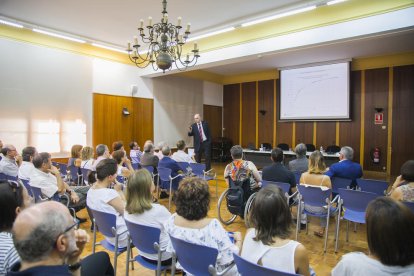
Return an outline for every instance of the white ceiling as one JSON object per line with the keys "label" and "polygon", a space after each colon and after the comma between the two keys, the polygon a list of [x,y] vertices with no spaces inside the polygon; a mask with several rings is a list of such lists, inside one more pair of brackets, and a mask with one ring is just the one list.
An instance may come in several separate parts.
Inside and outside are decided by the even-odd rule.
{"label": "white ceiling", "polygon": [[[162,7],[161,0],[37,0],[0,0],[0,16],[14,19],[47,28],[82,37],[94,42],[101,42],[124,47],[134,34],[141,18],[147,22],[148,16],[152,16],[154,21],[160,21]],[[264,70],[294,65],[348,58],[356,58],[405,52],[414,50],[414,29],[391,31],[380,35],[364,37],[350,41],[338,41],[334,43],[297,48],[262,56],[233,60],[231,64],[212,65],[204,70],[223,75],[230,75]],[[175,22],[177,17],[181,16],[184,24],[191,22],[192,35],[198,35],[213,30],[235,25],[273,13],[322,2],[324,0],[260,0],[256,1],[246,0],[211,0],[207,1],[199,0],[188,1],[182,0],[169,0],[167,8],[171,22]]]}

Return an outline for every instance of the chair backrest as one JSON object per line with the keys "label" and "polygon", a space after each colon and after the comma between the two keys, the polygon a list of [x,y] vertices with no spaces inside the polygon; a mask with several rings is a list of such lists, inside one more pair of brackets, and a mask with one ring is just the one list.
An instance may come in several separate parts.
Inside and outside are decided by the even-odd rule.
{"label": "chair backrest", "polygon": [[198,176],[203,176],[204,174],[205,169],[206,171],[206,165],[201,163],[190,163],[190,166],[192,170],[192,173],[196,174]]}
{"label": "chair backrest", "polygon": [[359,188],[363,191],[372,192],[382,196],[384,196],[387,188],[388,188],[388,183],[385,181],[376,180],[368,179],[356,179],[357,184]]}
{"label": "chair backrest", "polygon": [[152,174],[154,173],[154,167],[149,165],[141,165],[141,167],[147,170]]}
{"label": "chair backrest", "polygon": [[149,254],[158,254],[154,247],[154,243],[159,243],[160,235],[161,232],[159,228],[151,227],[138,224],[125,220],[126,225],[132,241],[135,247],[141,252]]}
{"label": "chair backrest", "polygon": [[33,193],[30,185],[29,184],[29,180],[24,179],[20,179],[23,184],[27,190],[28,194],[32,197],[33,197]]}
{"label": "chair backrest", "polygon": [[40,188],[31,186],[31,190],[35,201],[35,203],[43,202],[44,201],[49,199],[43,197],[42,193]]}
{"label": "chair backrest", "polygon": [[81,168],[81,170],[84,182],[88,182],[88,178],[89,174],[91,171],[91,170],[83,168]]}
{"label": "chair backrest", "polygon": [[115,237],[114,232],[113,234],[112,228],[116,229],[116,216],[117,215],[108,213],[95,210],[90,208],[91,211],[95,220],[95,222],[99,230],[104,236],[109,237]]}
{"label": "chair backrest", "polygon": [[281,188],[284,194],[285,193],[289,193],[290,189],[290,184],[288,183],[280,182],[276,182],[264,180],[262,180],[262,188],[266,187],[268,185],[275,185]]}
{"label": "chair backrest", "polygon": [[335,153],[340,152],[340,147],[336,145],[331,145],[327,147],[326,150],[327,153]]}
{"label": "chair backrest", "polygon": [[276,146],[278,147],[284,151],[289,151],[289,145],[285,143],[280,143]]}
{"label": "chair backrest", "polygon": [[283,272],[275,270],[261,266],[262,265],[255,264],[245,259],[234,253],[233,254],[234,260],[238,270],[239,274],[243,276],[248,275],[272,276],[284,276],[299,275],[297,274],[293,274],[285,272]]}
{"label": "chair backrest", "polygon": [[159,167],[157,168],[159,176],[159,177],[161,180],[162,181],[169,182],[170,180],[172,170],[168,168],[163,167]]}
{"label": "chair backrest", "polygon": [[188,162],[177,162],[183,172],[187,172],[187,168],[191,166],[190,165]]}
{"label": "chair backrest", "polygon": [[263,146],[265,150],[271,150],[272,149],[272,145],[269,143],[262,143]]}
{"label": "chair backrest", "polygon": [[175,253],[180,264],[188,273],[195,275],[210,275],[208,269],[209,265],[215,266],[217,258],[218,253],[217,249],[201,245],[198,245],[184,241],[180,239],[175,238],[170,235],[170,237]]}
{"label": "chair backrest", "polygon": [[256,150],[256,147],[254,143],[253,142],[249,142],[247,146],[248,149],[252,150]]}
{"label": "chair backrest", "polygon": [[308,152],[312,152],[315,151],[316,147],[315,149],[315,145],[311,144],[306,144],[306,147]]}
{"label": "chair backrest", "polygon": [[117,175],[117,178],[116,178],[119,183],[124,184],[125,180],[125,178],[121,175]]}
{"label": "chair backrest", "polygon": [[0,173],[0,180],[8,180],[17,181],[18,179],[17,175],[16,177],[15,177],[2,173]]}
{"label": "chair backrest", "polygon": [[140,167],[140,163],[133,163],[131,164],[134,170],[136,170],[140,169],[141,165]]}
{"label": "chair backrest", "polygon": [[403,203],[409,208],[410,208],[413,213],[414,211],[414,202],[408,202],[404,201]]}
{"label": "chair backrest", "polygon": [[331,194],[331,189],[323,190],[320,187],[297,185],[298,190],[302,197],[303,202],[306,204],[313,206],[317,206],[321,207],[326,205],[326,199],[330,199],[329,198]]}
{"label": "chair backrest", "polygon": [[72,181],[78,179],[78,167],[74,166],[69,166],[68,169],[69,167],[70,174]]}
{"label": "chair backrest", "polygon": [[338,189],[345,189],[349,188],[353,180],[339,177],[334,177],[331,179],[332,185],[332,192],[334,193],[338,193]]}
{"label": "chair backrest", "polygon": [[343,205],[345,209],[360,212],[365,212],[366,209],[369,203],[376,198],[380,196],[376,194],[371,192],[358,191],[340,188],[338,190],[341,200],[343,200]]}
{"label": "chair backrest", "polygon": [[59,172],[60,170],[61,175],[66,176],[67,174],[67,165],[62,163],[57,163],[59,167]]}

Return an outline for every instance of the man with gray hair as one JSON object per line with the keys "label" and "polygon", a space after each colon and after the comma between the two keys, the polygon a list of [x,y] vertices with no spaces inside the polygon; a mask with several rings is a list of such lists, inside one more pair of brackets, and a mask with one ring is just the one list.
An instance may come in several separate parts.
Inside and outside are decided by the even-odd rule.
{"label": "man with gray hair", "polygon": [[[21,259],[21,262],[16,263],[7,275],[80,275],[81,273],[85,275],[92,275],[87,272],[94,271],[94,275],[104,275],[112,270],[113,276],[113,270],[109,260],[107,253],[101,254],[94,254],[87,257],[81,262],[80,257],[89,237],[84,230],[77,229],[78,223],[73,220],[67,208],[63,204],[52,201],[37,204],[22,211],[16,219],[13,226],[12,232],[14,245]],[[99,270],[101,274],[95,274]]]}
{"label": "man with gray hair", "polygon": [[294,150],[296,154],[296,159],[293,160],[289,162],[288,166],[290,171],[302,173],[308,170],[308,166],[309,162],[306,156],[307,149],[305,144],[303,143],[299,143],[301,144],[296,145],[295,150]]}
{"label": "man with gray hair", "polygon": [[91,169],[92,167],[92,171],[96,171],[96,167],[100,161],[109,158],[111,158],[111,156],[107,145],[103,144],[100,144],[96,146],[96,153],[97,157],[96,161],[92,164]]}
{"label": "man with gray hair", "polygon": [[16,177],[17,179],[19,168],[22,162],[22,159],[20,155],[19,156],[16,149],[13,145],[7,144],[0,150],[4,157],[0,160],[0,173],[2,173],[12,177]]}
{"label": "man with gray hair", "polygon": [[328,171],[324,174],[329,176],[330,178],[335,177],[339,177],[348,179],[352,179],[351,188],[356,187],[356,179],[361,178],[363,174],[361,165],[357,163],[352,161],[353,160],[354,152],[352,148],[348,146],[345,146],[341,148],[339,155],[339,162],[334,164],[330,166]]}
{"label": "man with gray hair", "polygon": [[[171,151],[170,146],[166,145],[162,147],[162,153],[164,156],[159,162],[159,167],[162,167],[171,169],[171,177],[173,178],[182,173],[182,169],[181,168],[176,161],[171,158]],[[178,176],[180,177],[175,178],[172,183],[172,189],[177,191],[179,183],[182,179],[182,176]],[[163,187],[169,189],[169,185],[168,187]]]}

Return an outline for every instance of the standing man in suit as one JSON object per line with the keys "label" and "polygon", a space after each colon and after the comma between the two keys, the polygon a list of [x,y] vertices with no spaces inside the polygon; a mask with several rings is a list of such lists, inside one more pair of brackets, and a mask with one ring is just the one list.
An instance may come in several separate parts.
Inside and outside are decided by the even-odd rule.
{"label": "standing man in suit", "polygon": [[201,120],[200,114],[195,114],[194,119],[195,123],[190,126],[189,129],[188,136],[193,136],[194,142],[195,157],[197,163],[201,163],[201,157],[203,150],[204,152],[206,167],[206,171],[211,170],[211,137],[210,130],[208,126],[207,122]]}
{"label": "standing man in suit", "polygon": [[345,146],[341,148],[339,155],[339,162],[331,165],[329,169],[325,174],[329,176],[330,178],[335,177],[339,177],[348,179],[352,179],[351,188],[356,187],[356,179],[361,178],[363,174],[361,165],[357,163],[352,161],[353,160],[354,152],[352,148],[348,146]]}

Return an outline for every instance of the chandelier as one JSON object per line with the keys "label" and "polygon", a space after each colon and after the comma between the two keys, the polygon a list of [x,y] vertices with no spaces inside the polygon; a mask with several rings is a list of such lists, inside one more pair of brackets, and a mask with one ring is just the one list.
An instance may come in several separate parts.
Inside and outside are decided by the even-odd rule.
{"label": "chandelier", "polygon": [[134,64],[140,68],[146,68],[150,63],[155,71],[162,69],[164,74],[166,70],[171,70],[173,62],[179,71],[183,71],[190,67],[194,66],[200,56],[199,51],[197,47],[197,43],[194,43],[194,47],[191,53],[187,53],[185,59],[182,50],[183,46],[186,42],[190,33],[190,23],[188,23],[185,31],[182,35],[180,32],[182,28],[181,23],[181,17],[178,17],[178,22],[176,26],[168,22],[167,1],[163,0],[162,2],[163,8],[161,22],[159,23],[152,24],[152,17],[149,17],[149,23],[146,27],[147,31],[147,36],[144,31],[144,21],[140,19],[139,35],[134,37],[134,41],[131,49],[131,43],[128,43],[127,51],[130,59]]}

